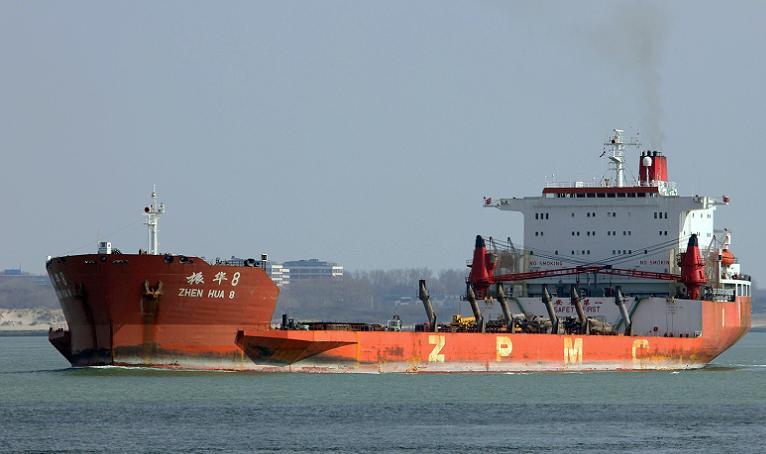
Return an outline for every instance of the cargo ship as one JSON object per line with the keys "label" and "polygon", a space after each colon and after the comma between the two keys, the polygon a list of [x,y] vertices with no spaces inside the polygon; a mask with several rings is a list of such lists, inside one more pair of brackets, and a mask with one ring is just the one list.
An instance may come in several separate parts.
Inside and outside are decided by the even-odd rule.
{"label": "cargo ship", "polygon": [[[418,295],[424,306],[424,321],[406,331],[397,317],[385,324],[341,322],[299,322],[283,313],[281,323],[272,325],[278,290],[254,259],[245,264],[208,263],[201,258],[158,253],[156,219],[165,209],[154,200],[146,210],[151,241],[150,251],[136,255],[119,254],[104,244],[98,254],[51,258],[46,266],[68,321],[68,329],[51,330],[50,341],[74,365],[117,365],[287,372],[498,372],[592,370],[682,369],[701,368],[744,336],[750,326],[751,282],[731,250],[731,232],[713,228],[716,208],[730,204],[729,197],[681,196],[668,177],[667,157],[656,151],[640,151],[637,176],[628,183],[625,168],[625,151],[639,146],[636,141],[625,142],[622,130],[614,130],[601,153],[610,163],[609,175],[593,182],[546,182],[540,196],[484,199],[484,207],[523,214],[524,223],[523,243],[477,235],[468,268],[465,299],[471,307],[471,315],[456,314],[442,322],[434,309],[425,281],[418,282]],[[499,315],[493,319],[485,314],[487,305],[496,305]]]}

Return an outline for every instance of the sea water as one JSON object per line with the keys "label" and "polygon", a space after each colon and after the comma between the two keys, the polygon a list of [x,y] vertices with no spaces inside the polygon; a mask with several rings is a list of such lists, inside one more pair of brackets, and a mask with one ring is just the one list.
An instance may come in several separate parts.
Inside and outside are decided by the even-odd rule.
{"label": "sea water", "polygon": [[361,374],[331,375],[200,372],[108,367],[73,369],[42,336],[0,337],[0,450],[39,452],[85,451],[160,452],[178,451],[201,452],[375,452],[379,451],[448,452],[505,451],[532,452],[766,452],[766,332],[752,332],[706,368],[690,371],[552,373],[452,375]]}

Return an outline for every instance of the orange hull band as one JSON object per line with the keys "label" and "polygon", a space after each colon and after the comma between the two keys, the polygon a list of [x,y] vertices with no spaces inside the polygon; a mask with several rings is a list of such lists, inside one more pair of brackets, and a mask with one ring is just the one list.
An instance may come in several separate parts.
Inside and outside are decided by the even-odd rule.
{"label": "orange hull band", "polygon": [[286,344],[298,340],[322,343],[347,341],[348,345],[313,355],[309,364],[280,364],[275,360],[270,370],[344,371],[349,370],[369,371],[436,372],[471,371],[477,372],[582,369],[680,369],[701,367],[732,345],[747,332],[750,325],[750,298],[741,298],[734,302],[703,302],[703,335],[695,338],[680,338],[645,336],[566,335],[507,333],[352,332],[348,331],[271,331],[251,336],[245,333],[245,339],[252,338],[251,349],[265,336],[283,340]]}

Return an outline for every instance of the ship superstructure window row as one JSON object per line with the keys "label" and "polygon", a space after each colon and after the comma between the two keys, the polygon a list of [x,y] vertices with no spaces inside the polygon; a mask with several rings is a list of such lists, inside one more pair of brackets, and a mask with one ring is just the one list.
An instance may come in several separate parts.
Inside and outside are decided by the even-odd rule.
{"label": "ship superstructure window row", "polygon": [[549,213],[535,213],[535,219],[538,220],[548,220],[549,218]]}
{"label": "ship superstructure window row", "polygon": [[635,198],[658,197],[658,193],[646,193],[642,192],[636,193],[621,193],[607,192],[609,193],[600,192],[594,193],[591,192],[587,193],[546,193],[544,197],[551,198],[555,197],[558,198],[625,198]]}
{"label": "ship superstructure window row", "polygon": [[668,213],[666,212],[654,212],[654,219],[668,219]]}

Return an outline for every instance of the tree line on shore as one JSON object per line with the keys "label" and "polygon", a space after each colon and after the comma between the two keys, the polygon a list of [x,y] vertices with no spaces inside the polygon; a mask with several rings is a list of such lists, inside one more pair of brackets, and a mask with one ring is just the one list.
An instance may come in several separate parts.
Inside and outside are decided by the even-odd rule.
{"label": "tree line on shore", "polygon": [[[340,279],[323,279],[295,280],[281,290],[275,318],[286,312],[300,319],[307,319],[376,321],[388,319],[398,310],[403,315],[414,311],[419,317],[423,312],[422,305],[417,298],[419,279],[426,279],[432,297],[436,303],[448,299],[458,299],[465,291],[465,273],[461,270],[446,270],[435,272],[425,268],[411,269],[379,270],[348,272]],[[0,308],[12,309],[33,308],[60,308],[54,292],[47,278],[32,277],[0,279]]]}
{"label": "tree line on shore", "polygon": [[[468,309],[459,299],[465,294],[466,270],[452,269],[435,272],[426,268],[361,271],[348,272],[340,279],[327,279],[295,280],[281,290],[274,319],[279,319],[283,313],[297,320],[384,322],[396,314],[401,316],[405,323],[418,323],[425,320],[425,312],[418,298],[418,280],[425,279],[440,320],[447,321],[453,313],[464,312]],[[31,276],[31,278],[12,278],[0,279],[0,308],[9,309],[44,308],[58,309],[59,305],[50,282],[41,276]],[[753,313],[766,313],[766,290],[754,288]]]}
{"label": "tree line on shore", "polygon": [[406,269],[359,271],[347,273],[342,279],[302,280],[295,280],[282,289],[275,314],[278,318],[282,312],[297,320],[350,320],[364,322],[385,322],[395,314],[400,315],[405,322],[423,321],[425,314],[422,304],[418,298],[418,284],[420,279],[425,279],[434,304],[438,307],[458,301],[465,291],[465,272],[461,270],[443,270],[436,273],[426,267],[415,269]]}

